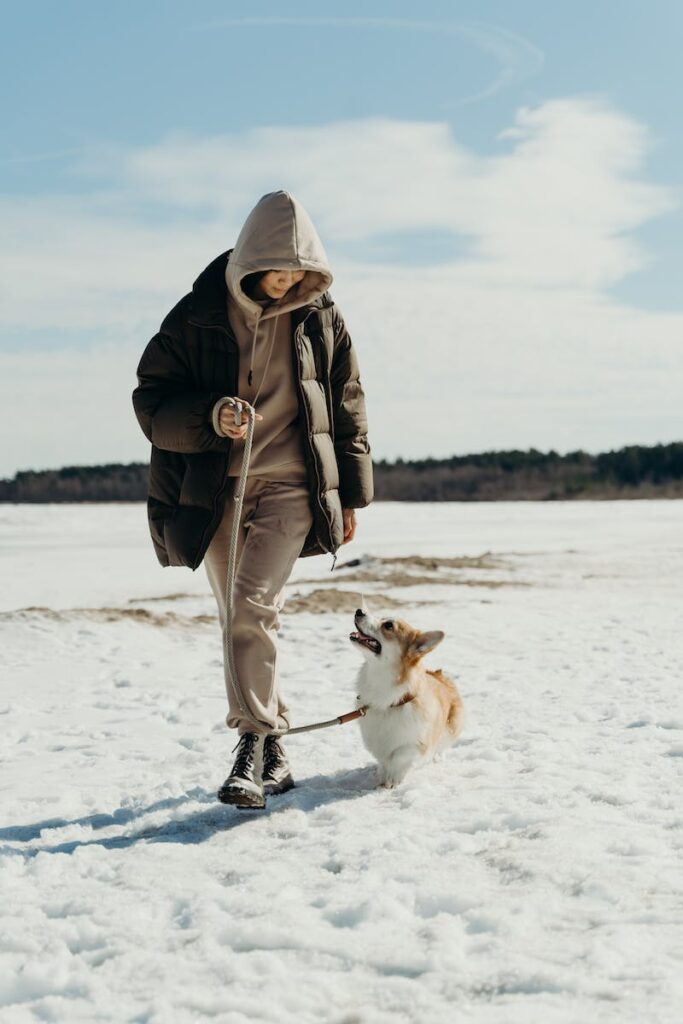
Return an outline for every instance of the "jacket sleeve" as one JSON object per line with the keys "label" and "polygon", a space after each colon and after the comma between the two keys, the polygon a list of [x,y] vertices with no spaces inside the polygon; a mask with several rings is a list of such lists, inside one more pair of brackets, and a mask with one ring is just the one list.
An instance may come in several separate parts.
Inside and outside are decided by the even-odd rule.
{"label": "jacket sleeve", "polygon": [[359,508],[370,504],[374,495],[373,470],[370,446],[367,435],[368,427],[364,393],[361,385],[357,356],[342,316],[335,306],[333,314],[334,338],[333,358],[330,374],[334,424],[334,444],[339,473],[339,495],[343,508]]}
{"label": "jacket sleeve", "polygon": [[189,454],[211,451],[230,451],[232,439],[217,435],[212,422],[212,412],[216,403],[222,396],[221,392],[197,390],[180,339],[161,329],[148,343],[142,355],[137,369],[138,385],[132,393],[132,398],[135,414],[146,437],[157,448],[180,453]]}

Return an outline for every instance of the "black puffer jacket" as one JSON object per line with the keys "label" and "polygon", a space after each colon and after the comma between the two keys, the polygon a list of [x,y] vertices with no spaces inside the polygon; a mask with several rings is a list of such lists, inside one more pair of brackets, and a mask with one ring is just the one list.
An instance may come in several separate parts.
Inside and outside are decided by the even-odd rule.
{"label": "black puffer jacket", "polygon": [[[183,565],[197,570],[221,519],[230,480],[227,471],[233,439],[218,436],[212,424],[211,411],[220,397],[238,394],[238,347],[228,321],[226,268],[232,249],[217,256],[196,279],[192,290],[175,305],[145,348],[137,369],[138,384],[132,395],[135,414],[146,437],[152,443],[148,500],[148,520],[155,550],[161,565]],[[299,557],[328,553],[335,555],[343,540],[342,508],[361,508],[373,500],[373,477],[365,403],[356,354],[343,319],[328,291],[292,312],[292,354],[299,397],[307,426],[304,434],[313,523]]]}

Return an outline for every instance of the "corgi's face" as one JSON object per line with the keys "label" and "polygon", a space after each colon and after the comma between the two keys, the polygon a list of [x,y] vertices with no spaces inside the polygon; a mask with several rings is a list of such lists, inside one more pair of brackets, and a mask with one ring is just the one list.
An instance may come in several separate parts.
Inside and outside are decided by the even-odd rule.
{"label": "corgi's face", "polygon": [[375,619],[359,608],[354,615],[355,630],[349,634],[349,639],[360,647],[367,660],[381,669],[382,673],[395,678],[396,682],[401,682],[413,666],[442,640],[446,634],[439,630],[423,632],[410,626],[405,620],[392,616]]}

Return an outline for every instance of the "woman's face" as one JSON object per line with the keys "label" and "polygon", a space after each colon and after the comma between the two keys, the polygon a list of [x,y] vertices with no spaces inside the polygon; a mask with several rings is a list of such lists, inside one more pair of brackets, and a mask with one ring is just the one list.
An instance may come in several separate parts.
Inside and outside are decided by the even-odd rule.
{"label": "woman's face", "polygon": [[254,290],[256,298],[264,299],[266,298],[279,299],[292,287],[303,279],[306,274],[306,270],[270,270],[257,283]]}

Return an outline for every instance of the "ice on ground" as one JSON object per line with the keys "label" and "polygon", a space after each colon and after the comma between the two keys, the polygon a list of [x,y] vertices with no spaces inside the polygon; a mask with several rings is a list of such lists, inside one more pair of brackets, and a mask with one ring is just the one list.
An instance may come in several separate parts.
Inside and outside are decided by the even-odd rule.
{"label": "ice on ground", "polygon": [[231,764],[235,735],[226,729],[220,630],[204,571],[159,568],[150,544],[143,505],[0,506],[0,629],[2,753],[0,1016],[3,1021],[264,1022],[545,1024],[675,1022],[682,1006],[683,703],[681,699],[683,564],[682,501],[587,503],[376,504],[359,511],[355,540],[341,549],[334,573],[329,558],[299,559],[289,586],[280,635],[280,680],[297,725],[351,710],[361,655],[348,640],[356,598],[448,635],[425,663],[455,675],[468,711],[462,738],[441,760],[413,771],[396,791],[377,790],[373,763],[354,724],[291,737],[287,744],[298,786],[254,813],[217,804],[215,792]]}

